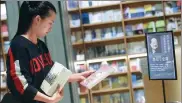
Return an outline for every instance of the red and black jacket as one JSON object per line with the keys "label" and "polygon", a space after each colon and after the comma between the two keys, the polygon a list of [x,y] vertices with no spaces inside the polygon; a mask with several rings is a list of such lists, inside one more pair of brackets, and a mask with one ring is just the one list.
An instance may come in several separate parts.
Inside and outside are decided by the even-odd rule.
{"label": "red and black jacket", "polygon": [[10,91],[16,99],[23,103],[42,103],[34,100],[33,100],[36,95],[38,91],[43,93],[41,89],[40,88],[41,84],[52,66],[53,66],[53,62],[50,56],[49,50],[48,49],[44,42],[38,39],[38,41],[36,45],[24,37],[22,36],[16,36],[11,42],[10,47],[8,52],[7,61],[7,85]]}

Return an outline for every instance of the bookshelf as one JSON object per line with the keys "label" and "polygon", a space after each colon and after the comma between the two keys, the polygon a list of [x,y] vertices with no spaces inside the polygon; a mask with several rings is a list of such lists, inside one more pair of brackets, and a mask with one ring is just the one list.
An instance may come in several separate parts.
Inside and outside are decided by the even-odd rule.
{"label": "bookshelf", "polygon": [[[75,51],[82,50],[85,56],[83,60],[79,61],[74,59],[76,65],[86,65],[85,70],[89,70],[93,66],[99,67],[100,63],[104,61],[110,62],[114,61],[119,62],[123,62],[126,69],[127,67],[127,71],[123,72],[119,72],[111,74],[108,78],[124,76],[127,78],[127,83],[128,83],[127,87],[113,88],[111,87],[106,89],[102,89],[102,82],[97,85],[96,90],[91,90],[87,93],[81,93],[80,95],[88,96],[90,103],[95,103],[95,96],[102,96],[106,94],[124,93],[125,92],[129,93],[128,99],[130,100],[130,103],[135,103],[135,95],[136,91],[145,90],[145,96],[147,103],[153,103],[151,94],[148,94],[151,92],[152,86],[156,87],[155,93],[159,93],[162,88],[155,85],[160,84],[158,81],[149,82],[147,75],[147,67],[145,64],[145,68],[137,68],[140,70],[132,71],[132,61],[137,59],[142,60],[146,58],[147,54],[144,49],[145,49],[145,32],[153,32],[147,30],[152,28],[148,27],[144,27],[153,21],[156,30],[159,30],[159,28],[163,28],[163,31],[167,31],[168,19],[172,17],[176,18],[177,17],[181,17],[181,11],[169,14],[166,13],[165,9],[167,1],[130,1],[126,2],[122,2],[99,5],[82,8],[80,2],[77,3],[78,7],[74,9],[67,10],[69,15],[77,13],[80,18],[84,15],[81,14],[87,13],[98,12],[110,10],[120,10],[121,16],[122,21],[116,21],[112,20],[105,22],[101,21],[96,23],[84,23],[83,19],[80,20],[80,26],[78,27],[70,28],[71,33],[81,31],[81,38],[83,42],[79,43],[73,43],[72,45],[74,49],[74,54],[76,54]],[[108,28],[117,27],[117,26],[121,27],[124,35],[120,37],[105,39],[86,41],[84,41],[86,35],[85,31],[90,30],[103,29]],[[156,13],[151,16],[145,16],[127,18],[125,13],[126,7],[133,8],[144,7],[145,5],[149,5],[148,10],[150,7],[150,3],[152,6],[160,4],[160,14],[162,11],[162,16]],[[87,57],[88,55],[94,55],[88,52],[89,48],[100,47],[109,45],[113,45],[115,44],[123,44],[122,48],[125,52],[120,54],[112,53],[108,55],[104,52],[100,58],[100,56],[91,58]],[[139,23],[143,23],[142,33],[135,32],[138,30],[132,30],[132,34],[128,32],[128,25],[138,25]],[[133,87],[133,80],[132,80],[134,75],[139,75],[142,77],[143,85],[138,85],[140,86]],[[174,35],[179,39],[181,35],[182,29],[178,28],[178,29],[173,30]],[[136,49],[136,45],[137,46],[143,49],[143,52],[129,52]],[[163,98],[161,96],[157,96],[155,102],[158,103],[163,102]],[[160,27],[155,26],[159,20],[164,21],[164,25]],[[137,43],[144,43],[138,46]],[[94,54],[95,56],[99,54]],[[144,61],[147,62],[147,60]],[[74,34],[69,34],[72,35]]]}
{"label": "bookshelf", "polygon": [[9,44],[9,38],[7,28],[7,21],[6,8],[5,1],[2,1],[0,5],[1,5],[1,9],[3,12],[1,14],[1,26],[0,41],[0,61],[1,65],[0,63],[1,71],[1,85],[0,89],[1,93],[1,100],[2,98],[7,91],[8,93],[8,89],[6,83],[6,63],[7,51]]}

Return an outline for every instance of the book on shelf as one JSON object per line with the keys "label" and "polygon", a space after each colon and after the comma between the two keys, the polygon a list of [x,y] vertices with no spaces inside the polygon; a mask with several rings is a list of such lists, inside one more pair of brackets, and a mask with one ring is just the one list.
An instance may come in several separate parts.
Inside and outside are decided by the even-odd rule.
{"label": "book on shelf", "polygon": [[41,85],[41,88],[47,95],[52,96],[53,96],[56,91],[59,85],[60,88],[63,88],[67,81],[68,81],[69,77],[69,76],[73,73],[61,64],[57,62],[55,62],[51,69],[43,81]]}
{"label": "book on shelf", "polygon": [[87,13],[83,13],[81,14],[82,16],[82,24],[87,24],[92,23],[90,22],[92,18],[90,18],[90,15],[92,14]]}
{"label": "book on shelf", "polygon": [[127,67],[125,61],[110,61],[109,63],[111,67],[115,68],[115,73],[122,73],[127,72]]}
{"label": "book on shelf", "polygon": [[1,69],[0,67],[1,72],[5,71],[4,61],[3,58],[0,58],[0,65]]}
{"label": "book on shelf", "polygon": [[88,98],[86,97],[81,97],[80,99],[80,103],[89,103]]}
{"label": "book on shelf", "polygon": [[130,69],[132,72],[137,71],[141,71],[140,62],[140,58],[135,58],[137,59],[131,59],[130,62]]}
{"label": "book on shelf", "polygon": [[1,88],[6,88],[7,87],[6,80],[6,76],[1,74],[0,77],[1,75]]}
{"label": "book on shelf", "polygon": [[67,3],[67,9],[69,10],[78,8],[78,1],[76,1],[68,0]]}
{"label": "book on shelf", "polygon": [[113,90],[115,88],[119,88],[120,86],[119,82],[118,77],[111,77],[112,85]]}
{"label": "book on shelf", "polygon": [[142,75],[132,74],[132,87],[134,88],[142,86],[144,86],[143,79],[142,80]]}
{"label": "book on shelf", "polygon": [[101,96],[94,96],[93,98],[93,102],[96,103],[101,103]]}
{"label": "book on shelf", "polygon": [[101,85],[101,89],[106,90],[107,89],[111,89],[112,87],[112,83],[110,78],[109,77],[107,78],[103,80],[102,79]]}
{"label": "book on shelf", "polygon": [[128,87],[128,80],[127,76],[120,76],[119,75],[118,80],[120,87]]}
{"label": "book on shelf", "polygon": [[173,14],[179,12],[180,12],[181,4],[179,0],[177,1],[169,1],[165,2],[165,12],[168,16],[168,14]]}
{"label": "book on shelf", "polygon": [[134,91],[134,98],[135,100],[134,99],[135,103],[146,103],[145,97],[144,90],[138,90]]}
{"label": "book on shelf", "polygon": [[89,2],[90,1],[79,1],[79,4],[80,8],[85,8],[90,7]]}
{"label": "book on shelf", "polygon": [[91,89],[94,91],[100,90],[100,84],[98,84]]}
{"label": "book on shelf", "polygon": [[133,54],[146,53],[145,41],[138,41],[136,42],[132,42],[128,43],[128,54]]}
{"label": "book on shelf", "polygon": [[73,13],[75,14],[69,14],[70,27],[80,27],[80,15],[77,13]]}
{"label": "book on shelf", "polygon": [[121,103],[121,98],[119,93],[114,93],[116,94],[112,94],[110,97],[110,102],[113,103]]}
{"label": "book on shelf", "polygon": [[89,64],[89,69],[91,70],[95,70],[95,71],[99,70],[99,69],[101,65],[101,63],[93,63]]}
{"label": "book on shelf", "polygon": [[81,73],[87,71],[86,65],[84,64],[75,64],[75,69],[76,73]]}
{"label": "book on shelf", "polygon": [[101,98],[101,103],[110,103],[110,95],[108,94],[106,95],[102,95]]}
{"label": "book on shelf", "polygon": [[130,97],[129,92],[125,92],[120,94],[121,100],[121,102],[119,103],[130,103]]}
{"label": "book on shelf", "polygon": [[7,19],[7,15],[6,4],[4,3],[2,4],[0,4],[1,10],[1,14],[0,17],[1,15],[1,20],[3,20]]}
{"label": "book on shelf", "polygon": [[114,21],[118,22],[116,21],[122,21],[123,17],[122,19],[122,13],[120,9],[116,9],[114,10],[113,11],[113,21]]}

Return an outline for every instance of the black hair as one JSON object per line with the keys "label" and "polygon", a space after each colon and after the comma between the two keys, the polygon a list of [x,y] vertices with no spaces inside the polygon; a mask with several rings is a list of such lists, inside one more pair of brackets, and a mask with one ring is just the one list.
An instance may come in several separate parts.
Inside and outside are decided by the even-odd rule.
{"label": "black hair", "polygon": [[20,9],[19,16],[18,27],[17,31],[15,35],[15,37],[19,35],[22,35],[27,32],[30,27],[32,23],[32,21],[34,18],[35,17],[38,15],[43,19],[50,16],[50,10],[54,11],[56,14],[56,10],[53,4],[47,1],[24,1],[21,6]]}

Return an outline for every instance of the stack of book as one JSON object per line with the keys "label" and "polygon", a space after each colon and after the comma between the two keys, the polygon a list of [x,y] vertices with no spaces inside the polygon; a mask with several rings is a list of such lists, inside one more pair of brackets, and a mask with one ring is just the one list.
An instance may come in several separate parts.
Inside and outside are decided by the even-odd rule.
{"label": "stack of book", "polygon": [[99,23],[110,22],[114,22],[121,21],[122,19],[122,17],[120,9],[116,9],[114,10],[110,10],[95,12],[82,13],[81,17],[82,15],[82,20],[83,24],[90,24]]}
{"label": "stack of book", "polygon": [[180,12],[181,8],[181,5],[180,0],[176,1],[169,1],[165,2],[165,13],[168,14],[173,14],[179,12]]}
{"label": "stack of book", "polygon": [[140,41],[136,42],[129,42],[128,45],[128,54],[133,54],[142,53],[146,53],[146,51],[145,42],[143,41]]}
{"label": "stack of book", "polygon": [[90,59],[99,57],[108,56],[112,56],[117,55],[126,54],[126,50],[125,49],[124,44],[116,44],[112,45],[100,46],[88,48],[86,52],[87,54],[87,58]]}
{"label": "stack of book", "polygon": [[124,35],[122,28],[122,27],[119,26],[119,27],[106,28],[102,29],[88,30],[85,31],[85,36],[84,40],[85,42],[94,41],[101,40],[112,39],[120,37],[123,37]]}
{"label": "stack of book", "polygon": [[136,18],[142,17],[157,16],[163,16],[163,11],[162,4],[160,3],[159,3],[152,5],[153,4],[149,4],[138,7],[128,7],[124,8],[124,15],[125,19]]}

